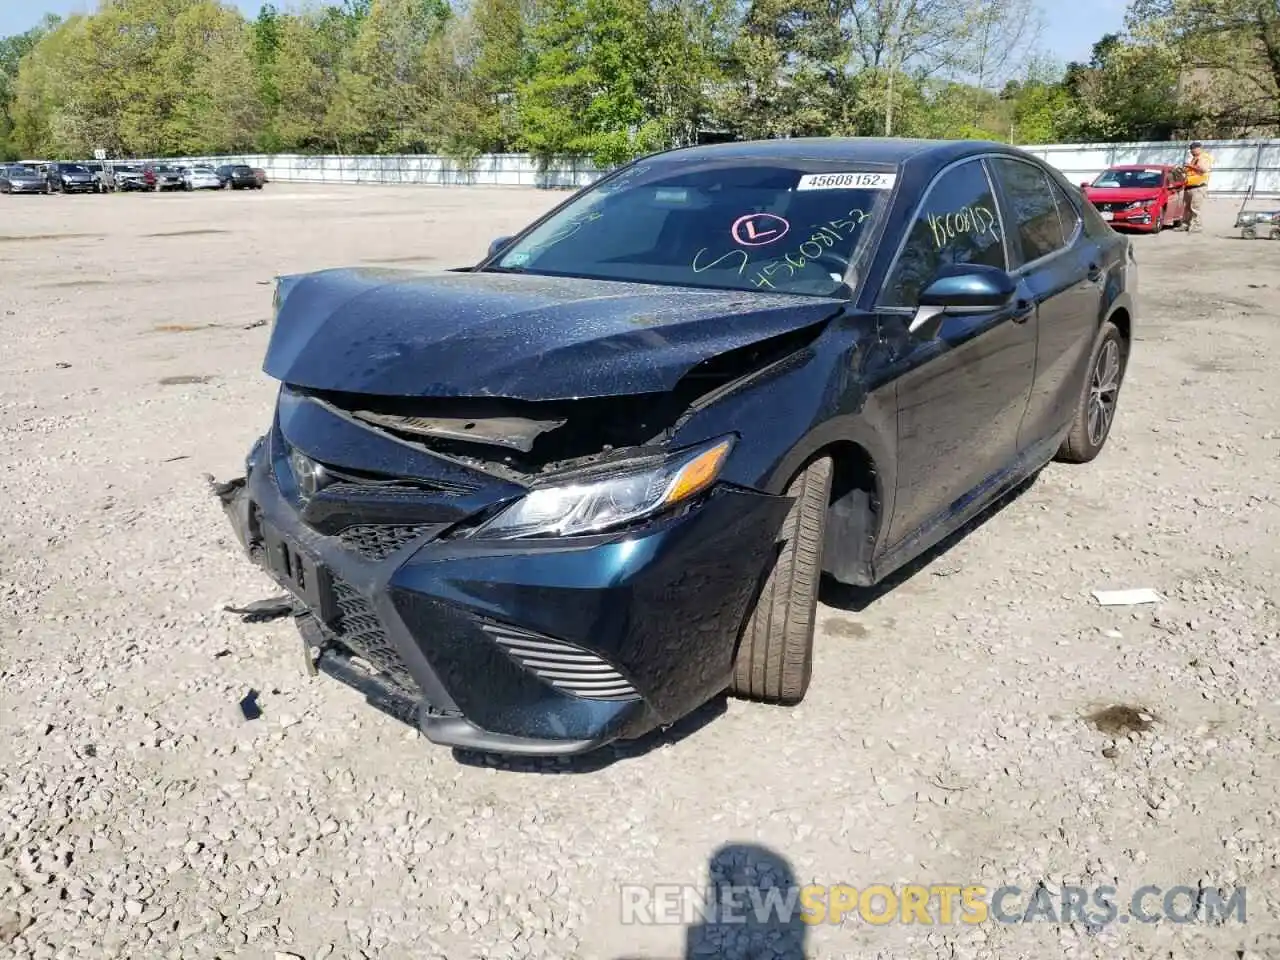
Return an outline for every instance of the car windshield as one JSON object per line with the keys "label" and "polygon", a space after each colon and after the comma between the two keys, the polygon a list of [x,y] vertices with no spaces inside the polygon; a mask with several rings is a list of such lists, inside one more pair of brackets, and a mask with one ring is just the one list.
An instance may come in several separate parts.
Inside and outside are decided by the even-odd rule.
{"label": "car windshield", "polygon": [[90,172],[83,166],[75,164],[64,164],[61,168],[62,172],[69,173],[75,173],[86,174]]}
{"label": "car windshield", "polygon": [[251,168],[247,166],[235,166],[231,168],[233,172],[240,175],[248,175],[252,174]]}
{"label": "car windshield", "polygon": [[201,166],[191,168],[192,174],[206,175],[210,176],[215,175],[214,171],[212,168]]}
{"label": "car windshield", "polygon": [[896,180],[892,168],[855,162],[707,160],[674,156],[642,161],[597,184],[516,241],[485,269],[515,272],[728,289],[756,289],[827,297],[841,291],[847,269],[852,288],[875,223]]}
{"label": "car windshield", "polygon": [[1124,169],[1106,171],[1098,176],[1093,183],[1093,187],[1128,188],[1157,188],[1162,185],[1164,173],[1161,169]]}

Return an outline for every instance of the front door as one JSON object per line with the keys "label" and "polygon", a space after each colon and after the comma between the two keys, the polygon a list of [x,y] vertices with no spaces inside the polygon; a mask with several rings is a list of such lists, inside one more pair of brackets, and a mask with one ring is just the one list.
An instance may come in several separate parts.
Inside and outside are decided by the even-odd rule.
{"label": "front door", "polygon": [[975,158],[942,172],[930,187],[878,300],[881,332],[893,352],[898,414],[898,483],[888,542],[892,546],[923,532],[965,506],[987,481],[1016,459],[1018,434],[1033,382],[1036,346],[1036,308],[1029,289],[1023,284],[1012,306],[984,314],[947,317],[937,337],[930,340],[907,332],[920,293],[943,265],[972,262],[1008,269],[1004,226],[984,161]]}

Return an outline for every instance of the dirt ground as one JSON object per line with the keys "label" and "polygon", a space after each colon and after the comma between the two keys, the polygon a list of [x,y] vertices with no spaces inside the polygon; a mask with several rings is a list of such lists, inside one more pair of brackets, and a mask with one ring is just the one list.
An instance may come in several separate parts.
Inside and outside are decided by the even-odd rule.
{"label": "dirt ground", "polygon": [[[435,748],[333,681],[304,677],[296,632],[287,621],[252,624],[222,609],[277,593],[240,555],[204,477],[231,478],[272,413],[273,385],[260,371],[274,274],[348,264],[463,265],[564,195],[550,192],[271,184],[261,192],[0,199],[0,958],[390,957],[820,957],[983,958],[1280,956],[1279,878],[1280,690],[1280,242],[1235,238],[1235,201],[1210,200],[1206,232],[1138,238],[1142,298],[1133,357],[1109,448],[1089,467],[1050,466],[1019,498],[875,598],[825,589],[813,688],[792,711],[734,701],[712,706],[671,734],[585,762],[493,763]],[[796,883],[1020,886],[1004,909],[1020,913],[1038,882],[1056,902],[1063,885],[1112,885],[1122,909],[1142,886],[1247,889],[1246,923],[952,923],[846,922],[799,926],[625,922],[623,885],[683,884],[700,892],[712,878],[765,888]],[[1152,587],[1165,599],[1152,607],[1099,607],[1093,589]]]}

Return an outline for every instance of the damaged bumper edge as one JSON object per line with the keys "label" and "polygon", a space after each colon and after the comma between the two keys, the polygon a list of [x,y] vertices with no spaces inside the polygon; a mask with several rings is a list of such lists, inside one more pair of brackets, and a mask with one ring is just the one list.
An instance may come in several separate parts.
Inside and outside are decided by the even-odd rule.
{"label": "damaged bumper edge", "polygon": [[[558,539],[489,541],[439,539],[431,532],[374,561],[356,552],[338,535],[322,535],[305,523],[297,505],[278,483],[290,468],[271,453],[248,463],[246,476],[211,485],[247,555],[300,600],[299,625],[311,667],[361,692],[371,705],[416,726],[434,744],[472,751],[531,756],[563,756],[587,753],[616,740],[629,740],[680,718],[726,689],[741,627],[774,554],[776,537],[791,500],[732,486],[715,487],[695,509],[621,533]],[[289,555],[302,555],[308,586],[302,593],[281,574],[279,539]]]}

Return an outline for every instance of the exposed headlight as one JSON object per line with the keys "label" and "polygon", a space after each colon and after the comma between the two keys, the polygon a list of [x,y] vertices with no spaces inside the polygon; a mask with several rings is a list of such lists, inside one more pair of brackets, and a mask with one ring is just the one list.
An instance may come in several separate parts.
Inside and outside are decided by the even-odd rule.
{"label": "exposed headlight", "polygon": [[704,445],[678,452],[658,461],[648,460],[641,465],[621,468],[610,473],[563,480],[536,488],[469,534],[474,539],[512,539],[543,536],[571,536],[605,530],[665,511],[707,490],[716,480],[734,444],[734,437],[725,437]]}
{"label": "exposed headlight", "polygon": [[323,487],[329,483],[329,476],[324,467],[295,449],[290,448],[288,457],[291,470],[296,481],[299,493],[304,500],[309,500]]}

